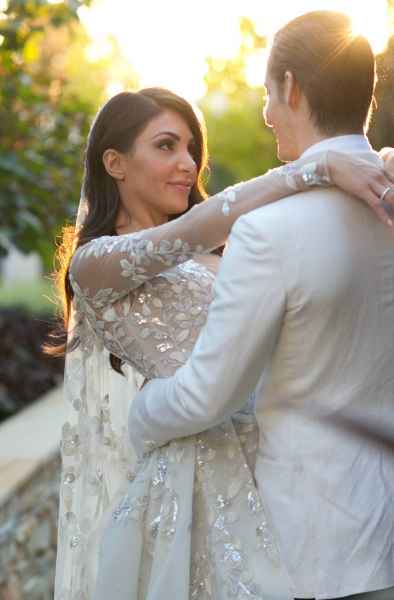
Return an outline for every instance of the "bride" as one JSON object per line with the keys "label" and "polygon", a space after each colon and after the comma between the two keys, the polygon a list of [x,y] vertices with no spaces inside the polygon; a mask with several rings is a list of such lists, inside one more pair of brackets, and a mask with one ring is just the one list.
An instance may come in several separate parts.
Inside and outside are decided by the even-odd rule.
{"label": "bride", "polygon": [[66,231],[61,252],[63,266],[59,273],[59,288],[64,298],[67,345],[52,351],[66,352],[65,393],[71,412],[62,432],[62,470],[55,600],[142,600],[177,599],[220,600],[249,598],[280,599],[291,598],[287,573],[282,565],[264,501],[254,485],[253,466],[256,443],[256,427],[251,408],[201,435],[179,440],[149,454],[141,462],[136,461],[126,431],[128,404],[147,378],[171,376],[187,359],[203,326],[214,289],[214,278],[221,257],[211,252],[224,243],[235,220],[244,213],[314,185],[336,185],[372,204],[381,217],[380,207],[374,205],[372,190],[378,185],[392,185],[383,170],[350,157],[331,152],[304,159],[228,189],[204,202],[202,177],[206,162],[205,140],[202,127],[188,102],[168,91],[156,88],[115,95],[99,112],[90,132],[86,154],[84,187],[75,231]]}

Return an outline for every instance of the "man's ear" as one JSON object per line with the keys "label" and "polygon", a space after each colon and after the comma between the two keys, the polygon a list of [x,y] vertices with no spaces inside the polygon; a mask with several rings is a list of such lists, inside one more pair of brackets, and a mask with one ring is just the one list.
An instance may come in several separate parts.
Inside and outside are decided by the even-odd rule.
{"label": "man's ear", "polygon": [[108,174],[112,177],[118,181],[124,181],[125,177],[125,170],[121,154],[117,151],[113,149],[107,149],[103,154],[102,160],[105,168]]}
{"label": "man's ear", "polygon": [[284,78],[284,98],[289,107],[293,110],[297,109],[300,103],[301,99],[301,90],[299,85],[292,72],[286,70]]}

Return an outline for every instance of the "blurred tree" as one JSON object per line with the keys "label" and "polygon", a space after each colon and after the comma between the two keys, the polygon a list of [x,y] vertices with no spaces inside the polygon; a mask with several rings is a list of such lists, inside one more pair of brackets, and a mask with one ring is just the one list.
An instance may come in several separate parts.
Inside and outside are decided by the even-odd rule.
{"label": "blurred tree", "polygon": [[208,69],[205,79],[207,93],[200,104],[206,119],[211,160],[211,175],[207,186],[211,193],[237,181],[247,179],[260,174],[277,164],[275,140],[270,130],[265,127],[262,114],[264,99],[264,86],[252,87],[248,82],[248,74],[250,66],[257,68],[261,60],[261,73],[264,73],[266,40],[256,32],[253,22],[246,18],[240,18],[241,43],[236,56],[226,59],[211,58],[207,60]]}
{"label": "blurred tree", "polygon": [[6,253],[9,241],[25,252],[36,251],[41,254],[47,267],[51,267],[54,238],[60,227],[72,214],[79,199],[83,161],[83,151],[92,116],[104,99],[109,84],[114,78],[126,87],[135,87],[136,79],[113,40],[107,41],[111,46],[105,58],[89,56],[90,41],[78,18],[78,8],[90,0],[72,0],[54,3],[47,0],[10,0],[0,15],[0,74],[2,82],[0,89],[0,205],[1,223],[0,252]]}
{"label": "blurred tree", "polygon": [[394,146],[394,36],[390,38],[387,48],[384,53],[377,56],[377,67],[378,81],[376,91],[376,106],[369,133],[369,137],[373,146],[378,150],[383,147],[388,146]]}
{"label": "blurred tree", "polygon": [[394,146],[394,0],[387,0],[388,16],[392,35],[388,43],[387,49],[377,57],[377,66],[378,82],[376,90],[376,106],[375,113],[372,120],[369,136],[374,147],[379,149],[385,146]]}

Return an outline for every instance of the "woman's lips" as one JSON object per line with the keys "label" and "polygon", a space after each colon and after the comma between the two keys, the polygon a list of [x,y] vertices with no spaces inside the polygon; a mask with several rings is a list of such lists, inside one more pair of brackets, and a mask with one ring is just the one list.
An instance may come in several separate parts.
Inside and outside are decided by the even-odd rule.
{"label": "woman's lips", "polygon": [[180,191],[189,193],[191,189],[192,185],[191,183],[173,182],[169,182],[169,184]]}

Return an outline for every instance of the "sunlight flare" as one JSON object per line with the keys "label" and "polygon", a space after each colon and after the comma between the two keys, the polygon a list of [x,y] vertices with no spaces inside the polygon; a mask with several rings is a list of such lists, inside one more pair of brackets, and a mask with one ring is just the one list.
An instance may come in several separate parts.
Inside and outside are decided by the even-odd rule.
{"label": "sunlight flare", "polygon": [[[295,0],[273,4],[258,0],[243,0],[241,9],[238,2],[229,1],[224,9],[222,3],[216,3],[209,0],[200,0],[198,9],[186,0],[173,0],[165,4],[150,0],[146,0],[136,7],[121,0],[96,0],[90,8],[84,7],[79,10],[79,14],[92,40],[92,48],[88,58],[104,54],[108,36],[114,36],[117,40],[122,53],[139,76],[141,86],[159,85],[167,87],[183,95],[190,100],[195,100],[204,95],[205,89],[206,57],[211,56],[220,60],[235,56],[240,44],[239,19],[243,16],[251,18],[260,34],[270,37],[283,24],[298,15],[308,11],[325,9],[345,12],[353,19],[354,31],[367,36],[376,54],[382,52],[387,44],[390,24],[386,0],[377,0],[363,3],[358,0]],[[263,83],[265,67],[266,53],[259,52],[248,60],[246,74],[249,85],[258,87]]]}

